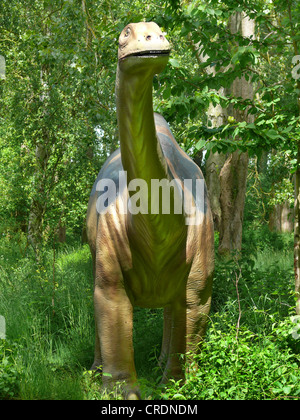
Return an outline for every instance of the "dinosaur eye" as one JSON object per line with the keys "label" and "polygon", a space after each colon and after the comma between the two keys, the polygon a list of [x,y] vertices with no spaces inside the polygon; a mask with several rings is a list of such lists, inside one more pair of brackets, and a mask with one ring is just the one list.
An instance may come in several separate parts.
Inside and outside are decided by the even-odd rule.
{"label": "dinosaur eye", "polygon": [[126,28],[124,33],[124,37],[128,37],[130,34],[131,30],[128,26],[128,28]]}

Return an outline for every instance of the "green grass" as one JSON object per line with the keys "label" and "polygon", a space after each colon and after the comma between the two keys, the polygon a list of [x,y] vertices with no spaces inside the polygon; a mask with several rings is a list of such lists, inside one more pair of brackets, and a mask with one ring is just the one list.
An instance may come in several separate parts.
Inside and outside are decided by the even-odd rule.
{"label": "green grass", "polygon": [[[134,340],[136,365],[145,398],[193,399],[300,399],[300,339],[293,338],[294,325],[290,319],[294,308],[292,239],[290,235],[276,235],[263,231],[247,232],[245,236],[243,258],[238,262],[217,260],[213,294],[213,301],[206,341],[199,357],[190,354],[188,364],[190,369],[185,385],[173,383],[163,390],[156,386],[161,374],[157,364],[162,334],[162,310],[144,310],[136,308],[134,314]],[[89,372],[93,359],[94,333],[93,302],[92,292],[93,286],[90,252],[87,246],[73,240],[68,244],[57,244],[55,256],[51,248],[43,253],[39,266],[35,261],[34,256],[22,237],[8,238],[3,237],[0,241],[0,314],[6,318],[6,340],[0,340],[0,399],[93,399],[116,398],[115,394],[109,395],[100,393],[100,377]],[[236,288],[237,278],[241,313],[240,315]],[[237,321],[241,314],[240,325],[237,329]]]}
{"label": "green grass", "polygon": [[1,246],[2,256],[0,294],[1,292],[0,313],[6,318],[7,332],[7,347],[11,342],[14,347],[13,358],[21,374],[21,378],[15,397],[22,399],[63,399],[83,397],[80,385],[83,369],[88,367],[92,364],[94,333],[93,329],[92,286],[92,277],[89,251],[87,247],[78,245],[74,247],[63,246],[56,252],[54,280],[53,282],[53,254],[51,250],[43,255],[43,262],[39,267],[35,264],[33,256],[29,250],[24,257],[21,252],[17,253],[8,241],[2,240]]}

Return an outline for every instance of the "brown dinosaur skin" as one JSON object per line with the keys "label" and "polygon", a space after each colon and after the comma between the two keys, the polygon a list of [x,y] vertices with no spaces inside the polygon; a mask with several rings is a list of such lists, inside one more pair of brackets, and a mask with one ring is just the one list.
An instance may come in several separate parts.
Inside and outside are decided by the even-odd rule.
{"label": "brown dinosaur skin", "polygon": [[[197,351],[203,338],[210,308],[214,262],[214,245],[213,222],[206,190],[202,210],[197,207],[197,213],[201,220],[200,225],[186,224],[185,214],[163,214],[121,213],[121,207],[136,191],[128,191],[127,185],[133,179],[143,179],[149,188],[147,198],[149,206],[151,202],[151,179],[178,179],[182,187],[184,179],[203,179],[200,169],[179,147],[163,117],[153,113],[152,100],[152,82],[154,74],[162,71],[168,62],[170,46],[156,23],[129,24],[120,34],[116,89],[116,96],[120,149],[113,153],[102,168],[94,185],[89,201],[87,217],[87,233],[94,264],[94,299],[96,332],[95,357],[92,369],[102,366],[104,386],[125,380],[127,398],[139,397],[132,339],[133,321],[133,307],[164,308],[164,323],[163,340],[160,361],[165,361],[164,382],[170,377],[182,378],[184,374],[179,354],[184,354],[188,351]],[[99,192],[96,187],[99,179],[112,179],[117,187],[117,197],[110,205],[110,212],[98,213],[96,207]],[[127,184],[119,183],[119,173],[123,170],[127,171]],[[194,199],[194,192],[184,191],[185,196]],[[171,200],[176,192],[171,188]]]}

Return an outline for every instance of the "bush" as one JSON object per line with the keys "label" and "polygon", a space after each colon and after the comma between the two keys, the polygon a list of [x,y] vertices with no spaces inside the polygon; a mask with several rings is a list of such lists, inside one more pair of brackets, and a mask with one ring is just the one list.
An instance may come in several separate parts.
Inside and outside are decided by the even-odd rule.
{"label": "bush", "polygon": [[13,356],[15,345],[9,346],[8,345],[5,340],[0,340],[0,400],[9,399],[13,399],[18,395],[21,372]]}
{"label": "bush", "polygon": [[296,342],[299,347],[300,339],[293,339],[291,333],[295,326],[289,318],[274,326],[271,334],[261,337],[246,329],[239,329],[237,338],[237,329],[233,326],[224,331],[224,318],[220,317],[218,321],[214,322],[210,327],[208,336],[199,355],[188,355],[188,369],[187,380],[183,386],[178,382],[173,382],[164,393],[164,398],[173,399],[183,399],[200,400],[215,399],[222,400],[233,399],[238,400],[283,399],[300,399],[300,355],[292,352],[290,346],[291,342]]}

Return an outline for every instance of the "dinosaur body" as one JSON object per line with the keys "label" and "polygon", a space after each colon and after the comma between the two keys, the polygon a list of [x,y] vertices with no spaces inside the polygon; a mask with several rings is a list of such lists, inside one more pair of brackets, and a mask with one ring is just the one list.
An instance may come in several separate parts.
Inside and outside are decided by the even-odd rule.
{"label": "dinosaur body", "polygon": [[[95,282],[94,294],[96,333],[95,357],[93,368],[103,365],[103,371],[111,376],[103,376],[104,382],[123,380],[127,383],[128,396],[137,396],[132,337],[132,315],[134,306],[165,308],[163,341],[161,359],[166,361],[164,380],[171,376],[177,378],[182,376],[182,370],[178,355],[197,347],[203,337],[210,306],[212,278],[214,265],[213,248],[213,227],[210,209],[205,188],[200,207],[196,202],[196,188],[184,189],[184,180],[189,179],[194,185],[196,180],[204,179],[200,169],[179,147],[163,117],[152,112],[152,82],[154,74],[162,71],[168,60],[169,44],[158,26],[153,23],[128,24],[120,36],[116,87],[117,109],[120,148],[105,163],[94,185],[88,206],[87,227],[88,238],[93,258]],[[170,205],[170,211],[165,214],[161,206],[153,212],[153,180],[176,181],[174,188],[170,188],[169,200],[173,203],[178,194],[194,207],[199,222],[188,224],[185,209],[180,212],[175,210],[175,205]],[[116,196],[109,204],[106,211],[97,211],[97,201],[101,193],[101,180],[111,180],[115,187]],[[144,188],[140,191],[145,207],[137,212],[130,207],[136,193],[134,186],[138,179]]]}

